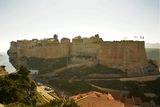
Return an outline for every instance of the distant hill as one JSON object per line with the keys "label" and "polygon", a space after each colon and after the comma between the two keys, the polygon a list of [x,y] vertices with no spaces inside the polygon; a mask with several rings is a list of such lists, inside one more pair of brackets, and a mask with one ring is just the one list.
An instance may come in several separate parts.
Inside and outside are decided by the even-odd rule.
{"label": "distant hill", "polygon": [[147,48],[159,48],[160,50],[160,43],[146,43],[145,46]]}
{"label": "distant hill", "polygon": [[146,52],[148,60],[149,59],[151,59],[157,62],[160,67],[160,49],[156,48],[146,48]]}

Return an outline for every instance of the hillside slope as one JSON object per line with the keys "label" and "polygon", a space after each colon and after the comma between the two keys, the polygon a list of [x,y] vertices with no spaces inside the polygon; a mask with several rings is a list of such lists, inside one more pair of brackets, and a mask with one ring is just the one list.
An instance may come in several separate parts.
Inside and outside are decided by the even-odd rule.
{"label": "hillside slope", "polygon": [[156,48],[146,48],[146,52],[148,60],[149,59],[151,59],[157,62],[160,68],[160,49]]}

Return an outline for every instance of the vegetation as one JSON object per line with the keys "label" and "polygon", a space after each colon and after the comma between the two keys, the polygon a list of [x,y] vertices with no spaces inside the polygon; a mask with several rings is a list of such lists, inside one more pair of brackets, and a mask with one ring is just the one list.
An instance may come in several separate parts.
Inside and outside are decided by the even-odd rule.
{"label": "vegetation", "polygon": [[81,93],[87,92],[92,90],[96,90],[96,89],[89,85],[87,82],[83,81],[79,81],[65,80],[51,80],[49,81],[50,85],[55,86],[63,91],[63,90],[67,92],[67,94],[71,95],[75,95]]}
{"label": "vegetation", "polygon": [[147,89],[151,89],[149,90],[154,93],[159,97],[155,99],[156,103],[159,104],[160,104],[159,100],[160,102],[160,78],[157,79],[153,81],[149,81],[144,83],[147,84],[145,88]]}
{"label": "vegetation", "polygon": [[22,66],[21,68],[20,66],[20,70],[16,73],[13,73],[8,75],[4,77],[1,77],[0,80],[0,103],[4,103],[7,104],[15,102],[19,102],[30,105],[35,105],[37,101],[36,100],[36,86],[34,82],[35,81],[33,81],[28,77],[29,73],[29,72],[26,68]]}
{"label": "vegetation", "polygon": [[67,99],[57,99],[55,100],[51,100],[51,101],[41,105],[27,105],[23,103],[18,103],[20,102],[16,103],[12,103],[6,106],[7,107],[79,107],[73,100]]}
{"label": "vegetation", "polygon": [[54,59],[49,59],[41,58],[29,57],[31,58],[24,57],[24,60],[28,60],[25,62],[27,62],[27,66],[28,64],[30,68],[37,70],[39,70],[39,74],[40,72],[41,74],[54,71],[56,69],[66,66],[67,62],[67,57],[60,58]]}
{"label": "vegetation", "polygon": [[[78,67],[67,69],[63,71],[58,72],[56,76],[54,78],[52,77],[43,77],[43,78],[39,76],[40,77],[36,77],[37,81],[43,82],[44,83],[48,83],[48,85],[55,87],[62,91],[64,90],[65,91],[67,95],[73,95],[86,92],[93,90],[97,90],[85,81],[89,81],[89,79],[101,79],[106,77],[96,77],[97,76],[92,77],[89,75],[94,74],[101,74],[103,76],[103,75],[114,74],[125,75],[126,73],[120,70],[116,69],[108,68],[104,66],[100,65],[95,65],[97,66],[89,67],[84,66]],[[116,85],[114,85],[114,86],[118,87],[120,84]],[[104,81],[101,83],[106,85]],[[113,85],[113,84],[114,83],[110,82],[111,85]],[[97,84],[100,85],[102,84]]]}
{"label": "vegetation", "polygon": [[[120,90],[124,90],[127,88],[123,85],[125,84],[122,84],[122,82],[118,80],[93,80],[95,81],[90,81],[91,85],[92,84],[100,87],[114,89]],[[115,84],[116,84],[116,85],[115,86]]]}
{"label": "vegetation", "polygon": [[39,94],[36,89],[36,84],[29,76],[30,71],[25,67],[23,66],[21,66],[19,70],[15,73],[12,73],[3,77],[0,77],[0,103],[4,104],[7,107],[78,107],[78,106],[73,100],[65,99],[56,99],[49,102],[47,102],[43,99],[42,95]]}
{"label": "vegetation", "polygon": [[[127,75],[126,74],[126,72],[124,72],[118,69],[109,68],[101,65],[95,65],[97,66],[89,67],[84,66],[80,67],[72,68],[62,71],[58,73],[57,77],[63,79],[71,79],[71,78],[75,79],[73,78],[78,79],[82,79],[95,78],[93,77],[89,77],[89,75],[94,74],[103,74],[101,75],[110,74],[119,74],[123,76]],[[101,79],[104,77],[100,77]],[[97,77],[96,78],[97,80]]]}

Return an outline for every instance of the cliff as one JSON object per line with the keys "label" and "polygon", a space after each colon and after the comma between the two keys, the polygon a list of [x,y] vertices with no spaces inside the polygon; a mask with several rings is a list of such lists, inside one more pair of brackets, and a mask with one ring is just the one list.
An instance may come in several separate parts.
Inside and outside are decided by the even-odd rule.
{"label": "cliff", "polygon": [[114,41],[112,42],[108,41],[104,41],[97,35],[94,36],[89,38],[86,38],[76,37],[72,39],[72,43],[68,38],[62,38],[60,42],[57,39],[53,38],[46,39],[40,40],[35,39],[31,40],[19,40],[15,42],[11,42],[11,45],[9,50],[8,51],[9,59],[15,68],[17,68],[21,65],[26,65],[29,69],[33,69],[40,70],[40,73],[43,73],[53,71],[56,69],[72,64],[84,63],[93,62],[98,63],[111,68],[114,68],[129,72],[130,71],[136,72],[145,71],[148,64],[143,41]]}

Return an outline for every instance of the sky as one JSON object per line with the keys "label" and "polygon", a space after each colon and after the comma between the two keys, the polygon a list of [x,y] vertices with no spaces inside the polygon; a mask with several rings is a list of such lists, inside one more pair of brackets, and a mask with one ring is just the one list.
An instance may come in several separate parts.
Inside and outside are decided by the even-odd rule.
{"label": "sky", "polygon": [[40,39],[45,38],[51,38],[56,33],[59,38],[65,37],[72,38],[76,36],[89,37],[98,34],[106,41],[120,40],[127,39],[136,39],[133,37],[137,36],[139,41],[139,36],[144,36],[144,40],[151,43],[158,42],[160,43],[160,31],[158,31],[160,28],[159,24],[160,12],[160,0],[0,0],[0,52],[4,52],[8,50],[10,46],[10,42],[23,39],[31,39],[36,38]]}

